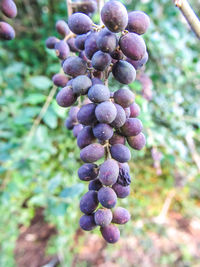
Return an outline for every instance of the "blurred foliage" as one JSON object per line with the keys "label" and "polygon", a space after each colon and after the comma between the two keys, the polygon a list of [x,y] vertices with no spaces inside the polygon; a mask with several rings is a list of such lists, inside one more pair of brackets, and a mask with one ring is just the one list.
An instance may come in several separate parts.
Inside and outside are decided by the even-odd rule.
{"label": "blurred foliage", "polygon": [[[33,123],[40,111],[52,87],[51,76],[59,71],[60,65],[54,53],[46,49],[44,45],[46,37],[56,34],[54,25],[56,21],[61,18],[67,19],[66,5],[65,1],[40,0],[24,1],[16,1],[19,11],[18,17],[11,21],[17,31],[17,38],[11,42],[5,43],[0,43],[0,99],[1,110],[0,115],[0,191],[0,244],[1,249],[0,266],[15,266],[13,252],[19,232],[19,224],[28,225],[33,217],[36,206],[45,207],[46,220],[57,227],[58,235],[52,239],[49,245],[48,252],[52,254],[56,253],[64,258],[64,262],[69,265],[73,257],[73,253],[77,253],[80,248],[74,245],[74,236],[78,228],[80,195],[86,190],[86,186],[78,180],[77,170],[81,164],[79,157],[79,150],[71,133],[64,128],[63,124],[67,111],[58,107],[54,99],[52,102],[33,138],[27,138]],[[162,0],[146,1],[123,1],[127,6],[129,10],[142,10],[148,13],[151,19],[151,26],[148,32],[144,37],[147,44],[150,58],[145,71],[153,81],[153,96],[151,102],[144,99],[141,94],[141,85],[137,82],[129,86],[136,94],[136,101],[140,104],[142,111],[140,118],[143,122],[147,138],[147,147],[141,152],[132,152],[131,171],[133,179],[132,192],[129,198],[119,201],[123,205],[128,207],[133,219],[123,230],[122,236],[126,237],[131,234],[136,234],[144,235],[149,228],[158,232],[160,227],[147,223],[144,227],[142,232],[137,228],[136,221],[150,219],[159,215],[168,192],[175,187],[176,193],[171,208],[188,217],[200,216],[200,176],[193,157],[195,153],[200,153],[200,64],[199,60],[200,50],[199,42],[191,31],[179,12],[173,5],[172,1]],[[157,175],[151,153],[152,148],[157,149],[161,154],[161,175]],[[188,145],[186,138],[192,138],[196,147],[194,152]],[[200,11],[200,3],[192,0],[195,9]],[[168,256],[163,254],[163,261],[170,262],[170,258],[164,259]],[[110,81],[114,89],[120,85]],[[185,261],[192,260],[186,252]],[[97,20],[99,15],[94,15]]]}

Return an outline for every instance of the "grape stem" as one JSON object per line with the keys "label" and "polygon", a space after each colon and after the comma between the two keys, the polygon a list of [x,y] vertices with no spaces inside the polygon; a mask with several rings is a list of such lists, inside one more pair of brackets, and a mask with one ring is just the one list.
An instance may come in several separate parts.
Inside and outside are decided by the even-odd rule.
{"label": "grape stem", "polygon": [[200,38],[200,21],[198,17],[195,13],[191,6],[190,5],[187,0],[174,0],[174,4],[178,7],[187,21],[190,26],[192,30],[196,35],[198,38],[199,40]]}

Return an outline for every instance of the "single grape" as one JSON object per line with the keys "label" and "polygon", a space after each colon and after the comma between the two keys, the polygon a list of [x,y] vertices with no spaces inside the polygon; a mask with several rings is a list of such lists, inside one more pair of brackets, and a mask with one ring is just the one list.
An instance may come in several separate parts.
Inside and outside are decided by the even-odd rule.
{"label": "single grape", "polygon": [[139,134],[135,136],[131,136],[127,138],[128,143],[133,149],[140,150],[144,147],[146,143],[146,139],[143,133],[139,133]]}
{"label": "single grape", "polygon": [[82,124],[78,124],[74,126],[73,129],[73,134],[75,138],[76,136],[76,139],[79,133],[80,133],[83,128],[83,125]]}
{"label": "single grape", "polygon": [[82,13],[76,12],[78,13],[75,13],[70,16],[68,21],[68,25],[71,31],[76,34],[84,34],[88,32],[92,29],[92,25],[93,23],[91,19],[86,15]]}
{"label": "single grape", "polygon": [[108,30],[108,29],[105,28],[101,30],[97,38],[97,45],[100,50],[107,53],[111,53],[117,48],[118,44],[118,39],[116,35]]}
{"label": "single grape", "polygon": [[130,219],[131,216],[130,215],[129,211],[124,208],[120,207],[116,207],[118,208],[115,208],[113,212],[113,216],[112,223],[119,224],[123,224],[127,223]]}
{"label": "single grape", "polygon": [[70,76],[74,77],[85,74],[87,70],[87,67],[85,62],[81,58],[74,56],[70,56],[64,61],[63,65],[63,69],[66,74]]}
{"label": "single grape", "polygon": [[68,35],[70,32],[70,30],[67,24],[64,20],[58,20],[56,23],[56,29],[59,34],[64,37]]}
{"label": "single grape", "polygon": [[77,115],[77,116],[79,123],[80,123],[84,125],[90,125],[94,124],[97,120],[96,119],[95,113],[96,105],[94,103],[90,103],[88,104],[87,104],[81,107]]}
{"label": "single grape", "polygon": [[92,82],[90,78],[89,78],[85,75],[81,75],[77,76],[74,80],[73,78],[72,87],[74,94],[79,95],[83,95],[87,94],[88,90],[92,85]]}
{"label": "single grape", "polygon": [[134,101],[135,99],[135,95],[128,89],[122,89],[124,88],[117,90],[114,94],[114,101],[121,106],[125,108],[130,106]]}
{"label": "single grape", "polygon": [[107,159],[104,163],[101,164],[99,171],[99,179],[102,184],[107,186],[114,185],[112,184],[116,183],[119,173],[119,168],[118,164],[115,160],[111,159]]}
{"label": "single grape", "polygon": [[[126,120],[126,115],[124,110],[120,105],[115,103],[114,105],[117,111],[116,117],[115,118],[113,122],[112,120],[111,126],[115,128],[119,128],[124,125],[124,124]],[[98,117],[97,118],[98,120]]]}
{"label": "single grape", "polygon": [[93,68],[97,69],[95,70],[103,71],[109,66],[111,62],[111,58],[110,55],[101,51],[98,51],[94,53],[91,60],[92,60],[92,64]]}
{"label": "single grape", "polygon": [[80,208],[81,212],[82,212],[88,215],[89,214],[93,213],[96,209],[98,206],[99,201],[98,200],[97,193],[98,192],[90,190],[92,191],[88,191],[85,195],[83,195],[80,201]]}
{"label": "single grape", "polygon": [[94,215],[94,219],[97,226],[98,225],[104,227],[110,224],[112,220],[112,213],[110,209],[107,209],[101,208],[97,210]]}
{"label": "single grape", "polygon": [[68,130],[72,130],[74,127],[76,123],[77,122],[72,121],[71,118],[67,118],[65,121],[65,126]]}
{"label": "single grape", "polygon": [[17,8],[13,0],[1,0],[0,4],[0,8],[4,15],[8,17],[8,18],[12,18],[16,17],[17,13]]}
{"label": "single grape", "polygon": [[55,74],[52,78],[52,80],[54,84],[55,85],[59,87],[64,87],[66,86],[69,79],[68,78],[66,75],[61,74],[57,73],[59,74]]}
{"label": "single grape", "polygon": [[54,49],[55,48],[55,44],[60,41],[59,39],[53,36],[52,36],[48,38],[47,37],[46,43],[46,47],[49,49]]}
{"label": "single grape", "polygon": [[77,138],[77,144],[79,147],[81,149],[93,143],[94,141],[95,143],[95,138],[93,134],[92,128],[91,126],[87,126],[83,128],[79,134]]}
{"label": "single grape", "polygon": [[97,32],[94,32],[90,33],[85,42],[85,54],[88,59],[91,59],[94,54],[94,53],[98,51],[97,43],[96,42],[98,35],[98,33]]}
{"label": "single grape", "polygon": [[85,181],[89,181],[93,180],[98,176],[99,170],[98,165],[91,163],[88,163],[84,164],[80,167],[78,171],[78,175],[80,179],[80,180]]}
{"label": "single grape", "polygon": [[113,208],[116,204],[117,200],[117,196],[113,189],[109,187],[102,187],[98,192],[98,200],[101,204],[104,207],[109,209]]}
{"label": "single grape", "polygon": [[55,48],[56,54],[59,58],[63,60],[64,59],[65,59],[69,56],[70,52],[69,47],[65,41],[63,40],[55,43]]}
{"label": "single grape", "polygon": [[104,141],[109,140],[112,136],[113,134],[113,130],[111,126],[107,124],[101,123],[99,123],[93,127],[93,132],[95,137],[102,141]]}
{"label": "single grape", "polygon": [[108,1],[103,7],[101,11],[101,18],[106,27],[112,32],[117,32],[115,33],[122,31],[126,28],[128,21],[128,14],[126,9],[124,5],[121,3],[117,1]]}
{"label": "single grape", "polygon": [[65,87],[63,87],[58,93],[56,97],[57,104],[62,107],[68,107],[75,103],[77,99],[77,98],[74,94],[71,88],[72,87],[67,86]]}
{"label": "single grape", "polygon": [[76,38],[72,37],[71,38],[67,40],[67,43],[69,47],[71,52],[76,52],[74,53],[79,52],[81,51],[76,47],[75,43],[75,39]]}
{"label": "single grape", "polygon": [[119,175],[117,180],[117,184],[121,185],[121,186],[125,187],[124,189],[126,190],[126,187],[131,184],[130,169],[128,164],[126,163],[119,163]]}
{"label": "single grape", "polygon": [[95,180],[90,181],[88,188],[90,190],[99,191],[99,190],[102,186],[101,181],[100,183],[99,179],[95,179]]}
{"label": "single grape", "polygon": [[103,81],[101,79],[97,78],[92,78],[91,81],[92,81],[92,85],[94,85],[99,84],[104,85]]}
{"label": "single grape", "polygon": [[118,228],[115,225],[111,224],[110,225],[103,227],[100,228],[101,232],[102,235],[106,242],[111,243],[115,243],[119,240],[120,236],[120,232]]}
{"label": "single grape", "polygon": [[77,122],[78,122],[78,120],[77,115],[80,109],[78,106],[72,106],[69,111],[69,117],[70,117],[72,121]]}
{"label": "single grape", "polygon": [[108,124],[114,121],[117,115],[117,111],[116,107],[113,103],[109,101],[104,101],[106,102],[103,102],[98,105],[97,106],[95,110],[95,114],[98,121],[102,123],[108,123]]}
{"label": "single grape", "polygon": [[130,106],[130,117],[135,118],[139,116],[140,112],[140,108],[138,104],[134,102],[134,104],[133,102]]}
{"label": "single grape", "polygon": [[147,51],[146,51],[142,59],[138,60],[133,60],[129,58],[126,59],[127,63],[128,62],[137,70],[143,67],[143,65],[144,65],[147,63],[148,59],[148,55]]}
{"label": "single grape", "polygon": [[94,219],[94,215],[93,214],[91,215],[83,215],[80,219],[79,224],[82,229],[86,231],[90,231],[94,229],[96,226]]}
{"label": "single grape", "polygon": [[96,84],[94,85],[89,89],[88,94],[88,98],[93,102],[98,103],[106,101],[108,101],[110,97],[110,93],[109,88],[103,85],[99,84]]}
{"label": "single grape", "polygon": [[134,68],[131,64],[126,61],[122,60],[120,60],[114,64],[112,69],[112,73],[116,80],[123,84],[127,84],[131,83],[135,80],[136,76],[136,72]]}
{"label": "single grape", "polygon": [[0,39],[3,40],[11,40],[15,38],[15,32],[12,26],[5,22],[1,21],[0,24]]}
{"label": "single grape", "polygon": [[110,150],[112,158],[113,158],[118,161],[122,163],[126,162],[130,160],[131,156],[130,150],[124,145],[120,144],[116,144],[110,147],[112,148]]}
{"label": "single grape", "polygon": [[112,145],[117,144],[121,144],[125,145],[125,137],[115,132],[111,138],[110,140],[109,138],[109,143]]}
{"label": "single grape", "polygon": [[85,46],[85,42],[87,38],[88,35],[86,34],[81,34],[83,35],[78,35],[75,39],[75,45],[78,49],[83,50],[84,50]]}
{"label": "single grape", "polygon": [[128,186],[122,186],[121,184],[115,183],[112,187],[112,188],[115,192],[118,198],[126,198],[130,193],[130,188],[129,184]]}
{"label": "single grape", "polygon": [[104,147],[100,144],[91,144],[87,146],[81,150],[80,155],[81,160],[87,163],[92,163],[98,160],[104,156]]}
{"label": "single grape", "polygon": [[145,12],[139,11],[133,11],[129,13],[128,14],[128,22],[127,29],[129,32],[133,32],[138,34],[140,35],[145,33],[149,27],[150,23],[150,21],[149,17]]}
{"label": "single grape", "polygon": [[125,56],[126,56],[131,59],[136,60],[141,60],[144,56],[146,52],[146,46],[144,41],[142,37],[134,33],[128,33],[126,34],[120,38],[119,45],[120,43],[120,47]]}
{"label": "single grape", "polygon": [[135,136],[137,135],[142,131],[143,127],[142,123],[139,119],[135,118],[128,118],[123,126],[121,127],[121,131],[123,135],[128,137],[131,136]]}

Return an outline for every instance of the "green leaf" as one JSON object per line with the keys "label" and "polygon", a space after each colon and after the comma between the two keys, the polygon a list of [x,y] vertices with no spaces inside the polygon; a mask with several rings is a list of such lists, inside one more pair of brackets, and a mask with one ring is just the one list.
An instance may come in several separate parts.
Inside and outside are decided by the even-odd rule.
{"label": "green leaf", "polygon": [[46,114],[44,115],[43,120],[47,126],[48,126],[53,129],[55,129],[57,127],[58,123],[56,114],[52,111],[54,110],[49,109],[51,110],[47,110]]}
{"label": "green leaf", "polygon": [[60,193],[60,197],[63,198],[72,198],[79,195],[83,192],[84,188],[84,185],[79,183],[79,184],[69,187],[67,187]]}
{"label": "green leaf", "polygon": [[57,176],[51,179],[48,184],[48,189],[51,193],[52,192],[60,185],[62,180],[60,175],[57,175]]}
{"label": "green leaf", "polygon": [[34,93],[36,94],[31,94],[23,101],[26,103],[35,105],[34,104],[44,103],[43,102],[45,101],[46,97],[45,95]]}
{"label": "green leaf", "polygon": [[43,90],[49,89],[52,85],[52,81],[48,78],[44,76],[36,76],[34,77],[33,77],[29,79],[29,83],[36,89]]}

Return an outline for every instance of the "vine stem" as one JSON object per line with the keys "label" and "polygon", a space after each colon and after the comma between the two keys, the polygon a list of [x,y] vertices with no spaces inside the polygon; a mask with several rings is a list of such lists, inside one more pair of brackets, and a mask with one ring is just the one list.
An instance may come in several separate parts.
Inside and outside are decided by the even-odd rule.
{"label": "vine stem", "polygon": [[200,21],[198,17],[195,13],[191,6],[190,5],[187,0],[174,0],[174,4],[178,7],[187,21],[190,26],[192,30],[196,35],[200,40]]}

